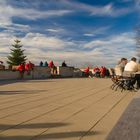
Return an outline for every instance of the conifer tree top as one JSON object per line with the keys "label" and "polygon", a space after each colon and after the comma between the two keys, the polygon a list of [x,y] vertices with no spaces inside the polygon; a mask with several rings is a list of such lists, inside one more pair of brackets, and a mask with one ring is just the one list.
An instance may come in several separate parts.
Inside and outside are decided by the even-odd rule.
{"label": "conifer tree top", "polygon": [[8,55],[8,59],[7,63],[10,65],[19,65],[26,62],[26,56],[24,55],[24,51],[26,50],[21,49],[22,47],[23,46],[19,43],[22,41],[18,40],[14,40],[15,44],[12,45],[11,51],[9,57]]}
{"label": "conifer tree top", "polygon": [[21,42],[21,41],[17,39],[13,41],[15,41],[15,43],[17,43],[17,44]]}

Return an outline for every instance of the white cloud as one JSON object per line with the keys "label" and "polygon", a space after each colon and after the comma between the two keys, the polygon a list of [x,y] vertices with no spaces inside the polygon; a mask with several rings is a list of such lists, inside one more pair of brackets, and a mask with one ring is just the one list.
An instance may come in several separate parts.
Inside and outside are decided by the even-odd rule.
{"label": "white cloud", "polygon": [[[66,0],[54,1],[56,2],[50,4],[50,0],[49,2],[45,2],[43,3],[47,6],[53,4],[57,7],[58,5],[58,9],[55,10],[51,9],[47,10],[49,9],[43,11],[32,8],[28,8],[22,7],[23,8],[14,7],[11,5],[5,0],[6,1],[0,1],[0,27],[11,28],[7,26],[9,26],[13,25],[12,20],[13,17],[20,17],[25,18],[31,20],[35,20],[41,18],[46,18],[56,16],[61,16],[69,14],[75,11],[83,11],[88,12],[92,15],[99,16],[108,16],[115,17],[127,14],[133,11],[135,9],[131,8],[115,8],[112,3],[110,3],[104,6],[93,6],[78,2],[74,1],[70,1]],[[58,32],[58,30],[56,29],[48,29],[48,31],[53,32]],[[90,36],[91,33],[85,33],[85,36]],[[138,4],[140,2],[137,2],[137,6]]]}
{"label": "white cloud", "polygon": [[108,26],[104,27],[100,27],[96,28],[98,27],[94,28],[90,29],[91,28],[85,28],[89,30],[91,31],[86,31],[88,32],[82,35],[86,36],[90,36],[89,37],[95,36],[101,34],[105,34],[111,27],[112,26]]}
{"label": "white cloud", "polygon": [[32,8],[29,9],[25,8],[21,8],[13,7],[10,5],[8,5],[8,3],[0,1],[0,26],[7,26],[12,24],[12,17],[17,17],[24,18],[32,20],[35,20],[41,18],[46,18],[54,16],[62,16],[70,13],[74,11],[71,10],[67,10],[63,9],[53,10],[40,11]]}
{"label": "white cloud", "polygon": [[[16,35],[17,34],[20,32],[24,33],[22,32],[27,32],[32,28],[28,25],[17,24],[13,24],[11,25],[4,25],[3,27],[5,28],[4,32],[11,32]],[[1,25],[1,27],[2,27],[2,26]]]}
{"label": "white cloud", "polygon": [[[134,48],[135,42],[133,39],[133,34],[129,33],[125,33],[102,39],[95,39],[89,42],[81,41],[69,40],[63,39],[57,36],[48,36],[43,34],[37,33],[31,33],[30,30],[31,27],[28,25],[12,24],[12,17],[20,17],[32,20],[35,20],[41,18],[45,18],[57,16],[61,16],[74,12],[72,11],[88,12],[92,15],[99,16],[108,16],[115,17],[130,13],[133,9],[124,8],[118,9],[114,7],[112,3],[104,6],[93,6],[78,2],[75,1],[61,0],[58,2],[56,2],[66,8],[59,8],[59,10],[48,10],[42,11],[31,8],[21,8],[13,7],[9,5],[4,1],[0,0],[0,27],[3,27],[7,29],[6,31],[0,32],[0,55],[0,60],[6,60],[7,53],[9,53],[11,45],[16,37],[14,36],[16,31],[27,32],[27,34],[21,39],[23,46],[26,51],[25,52],[30,60],[32,60],[37,63],[41,60],[49,60],[53,59],[59,62],[65,60],[71,64],[76,64],[80,65],[89,62],[94,64],[105,65],[110,65],[115,64],[118,59],[122,57],[126,57],[129,58],[135,54],[135,50]],[[94,36],[98,34],[103,34],[111,27],[103,27],[98,29],[93,30],[82,30],[85,32],[84,36]],[[44,29],[49,32],[56,33],[62,32],[68,34],[67,30],[59,28],[52,28]],[[69,35],[72,31],[69,31]]]}
{"label": "white cloud", "polygon": [[93,6],[86,4],[85,4],[81,2],[71,1],[65,0],[61,0],[61,2],[62,2],[67,5],[68,5],[78,11],[79,10],[89,12],[91,15],[96,16],[105,16],[116,17],[120,16],[125,15],[132,12],[135,9],[131,8],[115,8],[112,3],[106,4],[108,5],[100,6]]}
{"label": "white cloud", "polygon": [[138,10],[140,10],[139,7],[140,9],[140,0],[133,0],[135,1],[135,5]]}
{"label": "white cloud", "polygon": [[113,4],[109,4],[107,5],[106,5],[102,7],[100,6],[101,7],[96,7],[91,9],[91,15],[105,16],[109,16],[114,17],[125,15],[132,12],[133,10],[134,9],[126,8],[121,8],[118,9],[114,7],[113,8]]}
{"label": "white cloud", "polygon": [[119,0],[122,2],[132,2],[134,0]]}
{"label": "white cloud", "polygon": [[[35,33],[37,34],[31,33],[27,33],[26,36],[21,39],[26,56],[27,55],[28,59],[32,61],[37,64],[38,63],[42,60],[43,61],[48,60],[46,61],[55,60],[53,61],[57,63],[55,64],[60,64],[64,59],[70,65],[75,65],[79,66],[84,64],[103,65],[109,66],[110,65],[116,64],[118,60],[122,57],[127,57],[128,59],[136,55],[135,46],[134,48],[135,42],[133,39],[134,34],[132,33],[125,33],[103,39],[94,40],[90,42],[83,42],[69,41],[55,37],[43,35],[44,34]],[[0,53],[3,55],[0,55],[0,60],[2,60],[6,61],[6,57],[10,51],[11,44],[12,44],[15,38],[12,34],[1,32],[0,35],[1,40],[0,41],[1,46],[0,49]],[[73,51],[69,51],[70,47],[75,48]],[[76,47],[81,46],[80,50]]]}
{"label": "white cloud", "polygon": [[39,11],[32,9],[21,9],[23,10],[19,9],[17,9],[16,8],[15,13],[18,12],[20,13],[14,15],[16,16],[26,18],[32,20],[30,19],[35,20],[41,18],[46,18],[54,16],[63,16],[64,15],[72,12],[72,10],[51,10],[43,11]]}
{"label": "white cloud", "polygon": [[62,32],[60,33],[64,32],[64,29],[58,28],[59,29],[48,28],[50,29],[46,29],[46,31],[57,33],[59,33]]}
{"label": "white cloud", "polygon": [[36,33],[28,33],[23,39],[22,37],[22,41],[25,46],[32,47],[42,49],[42,48],[50,50],[54,50],[58,49],[59,50],[63,49],[67,47],[70,47],[76,45],[73,42],[67,41],[54,37],[47,36],[42,34]]}
{"label": "white cloud", "polygon": [[136,47],[135,49],[136,45],[135,44],[134,33],[127,32],[129,33],[123,33],[119,35],[115,35],[111,37],[105,38],[107,39],[102,39],[94,40],[85,44],[84,47],[85,48],[89,48],[93,50],[93,52],[98,50],[99,52],[103,52],[103,54],[99,56],[104,59],[104,58],[108,58],[110,60],[115,62],[115,60],[117,60],[121,58],[121,57],[125,57],[130,58],[133,56],[136,56]]}
{"label": "white cloud", "polygon": [[123,33],[119,35],[115,35],[104,39],[100,39],[94,40],[84,45],[84,48],[95,48],[101,46],[109,47],[116,46],[120,45],[121,47],[126,46],[127,46],[127,47],[135,44],[134,35],[133,33]]}
{"label": "white cloud", "polygon": [[87,36],[91,37],[95,35],[91,33],[90,33],[86,33],[82,35]]}
{"label": "white cloud", "polygon": [[[45,18],[57,16],[62,16],[68,14],[72,12],[72,10],[59,9],[57,10],[48,10],[48,9],[43,11],[35,9],[33,8],[35,7],[30,8],[24,7],[14,7],[7,2],[7,0],[3,1],[0,1],[0,28],[3,28],[5,33],[7,33],[19,36],[21,32],[22,35],[25,31],[26,33],[30,32],[33,28],[29,25],[25,25],[13,23],[13,22],[12,18],[15,17],[25,18],[31,20],[36,20],[41,18]],[[62,31],[63,30],[57,29],[53,30],[49,29],[49,31],[54,32]],[[50,43],[50,40],[49,41]]]}
{"label": "white cloud", "polygon": [[1,37],[0,42],[0,59],[1,61],[5,61],[6,62],[8,54],[10,53],[10,47],[12,43],[15,38],[11,35],[9,33],[1,32],[0,33],[0,39]]}

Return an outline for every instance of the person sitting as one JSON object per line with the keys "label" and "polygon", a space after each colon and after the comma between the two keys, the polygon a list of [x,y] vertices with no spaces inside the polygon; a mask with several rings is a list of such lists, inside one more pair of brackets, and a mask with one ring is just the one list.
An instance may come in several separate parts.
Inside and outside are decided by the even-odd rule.
{"label": "person sitting", "polygon": [[123,72],[125,67],[125,66],[128,62],[129,61],[125,58],[121,58],[121,60],[119,64],[118,65],[122,70]]}
{"label": "person sitting", "polygon": [[47,67],[48,67],[48,62],[46,60],[44,66]]}
{"label": "person sitting", "polygon": [[85,73],[89,73],[89,67],[87,67],[84,71]]}
{"label": "person sitting", "polygon": [[117,76],[122,76],[122,75],[124,71],[125,66],[127,63],[127,59],[125,58],[121,58],[121,59],[115,67],[115,72]]}
{"label": "person sitting", "polygon": [[53,61],[50,61],[48,66],[51,68],[51,73],[53,74],[57,74],[57,68],[54,64]]}
{"label": "person sitting", "polygon": [[88,77],[89,75],[89,68],[88,66],[86,69],[85,68],[82,75],[85,77]]}
{"label": "person sitting", "polygon": [[[132,57],[130,62],[127,63],[125,67],[123,75],[126,76],[131,77],[131,75],[138,71],[138,66],[136,62],[138,60],[134,57]],[[140,87],[140,83],[139,78],[135,77],[132,81],[131,79],[131,84],[134,85],[137,81],[137,88],[139,88]],[[129,83],[130,85],[130,80]]]}
{"label": "person sitting", "polygon": [[67,63],[66,65],[65,61],[62,62],[62,67],[67,67]]}
{"label": "person sitting", "polygon": [[53,61],[50,61],[48,66],[51,68],[55,67],[54,66],[54,65]]}
{"label": "person sitting", "polygon": [[43,62],[41,61],[39,65],[41,68],[43,66]]}
{"label": "person sitting", "polygon": [[29,61],[30,62],[25,65],[25,70],[26,70],[28,75],[30,75],[31,71],[35,70],[34,69],[34,64]]}
{"label": "person sitting", "polygon": [[25,63],[21,63],[18,68],[18,69],[20,73],[20,79],[23,79],[24,77],[25,67]]}
{"label": "person sitting", "polygon": [[102,78],[105,77],[106,73],[106,69],[103,65],[100,69],[100,75]]}
{"label": "person sitting", "polygon": [[136,62],[138,60],[134,57],[132,57],[130,62],[127,63],[125,67],[124,71],[133,72],[137,72],[138,70],[138,66]]}
{"label": "person sitting", "polygon": [[30,70],[34,70],[35,64],[34,64],[29,61],[29,66]]}
{"label": "person sitting", "polygon": [[96,66],[93,70],[94,76],[96,77],[100,77],[100,69]]}

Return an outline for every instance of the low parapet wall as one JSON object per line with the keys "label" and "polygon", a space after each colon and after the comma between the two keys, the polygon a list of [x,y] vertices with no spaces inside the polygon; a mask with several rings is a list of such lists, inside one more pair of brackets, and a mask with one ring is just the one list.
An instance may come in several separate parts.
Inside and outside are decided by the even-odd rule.
{"label": "low parapet wall", "polygon": [[19,77],[19,72],[17,71],[4,70],[0,70],[0,80],[4,80],[13,79],[18,79]]}
{"label": "low parapet wall", "polygon": [[[28,74],[26,70],[24,74],[24,79],[36,79],[47,78],[51,77],[51,71],[49,67],[43,67],[35,66],[34,69],[34,71],[29,74]],[[20,79],[20,76],[19,71],[5,70],[0,70],[0,80],[8,80],[12,79],[10,80],[15,79]]]}
{"label": "low parapet wall", "polygon": [[51,69],[48,67],[41,67],[37,66],[34,68],[34,72],[33,75],[35,79],[38,78],[47,78],[51,77]]}
{"label": "low parapet wall", "polygon": [[57,66],[57,71],[60,76],[65,77],[73,77],[74,71],[74,67],[63,67],[59,66],[58,68]]}

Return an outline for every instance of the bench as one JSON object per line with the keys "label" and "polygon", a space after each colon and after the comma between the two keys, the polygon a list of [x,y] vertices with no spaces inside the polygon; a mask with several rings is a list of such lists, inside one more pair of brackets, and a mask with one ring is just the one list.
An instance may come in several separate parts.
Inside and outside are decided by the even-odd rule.
{"label": "bench", "polygon": [[[130,103],[124,112],[119,120],[115,126],[111,131],[107,137],[106,140],[140,140],[140,95],[136,95],[138,96],[135,96],[133,100]],[[140,94],[140,90],[139,93],[137,94]]]}

